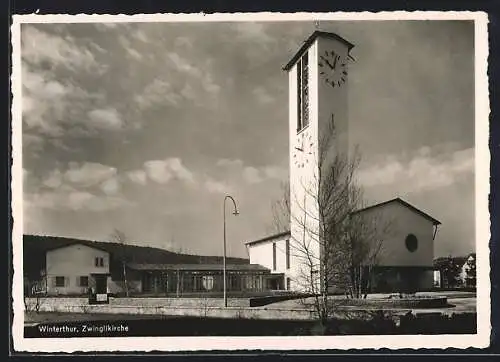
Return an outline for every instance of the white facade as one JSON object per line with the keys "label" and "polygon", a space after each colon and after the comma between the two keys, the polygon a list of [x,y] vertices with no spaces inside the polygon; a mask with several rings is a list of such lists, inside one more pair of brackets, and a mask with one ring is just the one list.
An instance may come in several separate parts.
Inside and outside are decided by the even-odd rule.
{"label": "white facade", "polygon": [[89,287],[95,286],[95,275],[101,275],[106,276],[109,272],[109,253],[100,249],[94,248],[81,244],[73,244],[63,247],[47,251],[46,256],[46,270],[47,294],[54,295],[85,294]]}
{"label": "white facade", "polygon": [[[395,199],[368,209],[363,211],[363,217],[374,217],[380,227],[386,227],[386,231],[381,235],[382,239],[381,249],[377,259],[377,265],[382,266],[423,267],[433,267],[434,253],[434,237],[436,222],[424,216],[419,212],[405,205],[404,202]],[[416,247],[407,247],[407,239],[410,235],[414,235],[416,242]]]}
{"label": "white facade", "polygon": [[[337,151],[348,155],[348,119],[347,80],[349,51],[352,45],[334,34],[317,32],[306,43],[306,48],[297,52],[298,56],[294,63],[289,63],[288,71],[289,77],[289,136],[290,186],[291,242],[293,251],[291,265],[292,288],[297,290],[312,289],[319,289],[320,282],[319,263],[321,253],[318,241],[319,231],[319,215],[317,201],[319,170],[321,154],[327,151],[322,145],[327,138],[331,138],[333,148],[328,148],[328,157],[333,157]],[[313,269],[317,278],[315,285],[310,285],[310,269]],[[307,107],[304,107],[304,89],[307,90]],[[332,135],[330,125],[334,122],[336,134]],[[338,67],[336,72],[331,73],[330,65]],[[307,56],[307,67],[303,66]],[[303,121],[306,116],[308,125]],[[304,77],[305,69],[308,77]]]}
{"label": "white facade", "polygon": [[[276,273],[283,273],[288,289],[296,291],[319,291],[321,282],[318,192],[320,165],[331,165],[331,160],[339,154],[344,161],[350,157],[348,97],[348,66],[352,44],[332,33],[315,32],[304,44],[284,69],[288,71],[289,83],[289,151],[290,173],[290,233],[247,243],[251,263],[263,265]],[[379,219],[380,227],[388,226],[384,232],[381,250],[376,261],[377,266],[391,270],[386,277],[389,284],[400,284],[410,280],[425,288],[433,286],[433,258],[435,227],[439,222],[400,199],[396,199],[362,210],[363,217]],[[289,262],[284,269],[283,261],[286,257],[285,240],[289,240]]]}
{"label": "white facade", "polygon": [[283,274],[283,281],[282,289],[293,289],[292,282],[294,274],[292,265],[297,266],[292,263],[292,255],[290,240],[290,233],[282,233],[274,237],[270,237],[263,240],[247,243],[247,247],[250,261],[250,264],[258,264],[267,268],[271,271],[271,274]]}

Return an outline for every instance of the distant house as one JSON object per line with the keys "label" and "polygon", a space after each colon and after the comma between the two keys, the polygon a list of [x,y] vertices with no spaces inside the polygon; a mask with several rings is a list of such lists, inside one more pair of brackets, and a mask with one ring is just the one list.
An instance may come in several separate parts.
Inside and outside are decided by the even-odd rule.
{"label": "distant house", "polygon": [[[434,279],[433,275],[434,239],[439,221],[401,199],[397,198],[356,211],[356,214],[369,217],[376,214],[381,222],[387,221],[390,225],[388,233],[384,237],[374,270],[373,279],[371,283],[371,292],[387,292],[398,291],[402,289],[422,290],[432,288]],[[294,281],[301,266],[301,260],[294,256],[290,251],[296,241],[292,239],[290,231],[277,234],[246,243],[251,263],[259,264],[271,270],[271,288],[298,291],[300,287]]]}
{"label": "distant house", "polygon": [[75,244],[53,249],[46,252],[46,275],[45,275],[47,286],[46,291],[48,295],[70,295],[87,294],[89,287],[96,293],[102,294],[107,293],[107,281],[110,276],[110,256],[108,252],[97,247],[92,247],[82,244],[75,243]]}
{"label": "distant house", "polygon": [[476,287],[476,274],[475,270],[476,266],[476,254],[471,252],[467,257],[463,263],[460,272],[460,279],[464,287]]}
{"label": "distant house", "polygon": [[434,262],[434,286],[440,288],[464,288],[475,287],[476,283],[475,269],[476,265],[475,266],[476,260],[475,253],[472,253],[466,256],[457,256],[439,257]]}

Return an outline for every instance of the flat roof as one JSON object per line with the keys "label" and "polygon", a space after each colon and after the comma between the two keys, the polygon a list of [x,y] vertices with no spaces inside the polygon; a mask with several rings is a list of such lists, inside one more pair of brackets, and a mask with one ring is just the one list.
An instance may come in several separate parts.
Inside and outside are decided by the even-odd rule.
{"label": "flat roof", "polygon": [[251,241],[247,242],[245,242],[245,245],[252,245],[263,242],[271,240],[280,238],[282,237],[291,235],[291,233],[289,229],[288,231],[286,231],[271,235],[266,237]]}
{"label": "flat roof", "polygon": [[307,48],[315,41],[317,37],[321,36],[326,37],[337,40],[347,45],[349,51],[355,46],[345,39],[338,35],[334,33],[321,31],[315,31],[309,38],[304,41],[304,43],[287,64],[282,69],[287,71],[291,69]]}
{"label": "flat roof", "polygon": [[[194,271],[220,271],[224,268],[222,264],[156,264],[134,263],[128,263],[129,268],[136,270],[143,270],[147,271],[160,270],[171,270]],[[231,271],[260,271],[265,272],[270,271],[269,269],[257,264],[226,264],[226,270]]]}

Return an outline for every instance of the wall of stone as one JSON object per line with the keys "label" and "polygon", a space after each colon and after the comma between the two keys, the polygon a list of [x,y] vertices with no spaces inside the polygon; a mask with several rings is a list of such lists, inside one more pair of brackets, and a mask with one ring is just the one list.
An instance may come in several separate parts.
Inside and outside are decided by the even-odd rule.
{"label": "wall of stone", "polygon": [[[38,311],[45,312],[82,313],[119,314],[147,315],[192,316],[227,318],[246,318],[269,319],[298,319],[303,320],[313,318],[311,312],[302,309],[252,308],[248,306],[248,300],[245,300],[247,305],[245,307],[242,300],[230,300],[229,306],[225,308],[221,306],[214,305],[214,302],[222,303],[219,299],[212,300],[199,298],[200,299],[146,298],[111,298],[110,304],[96,305],[89,305],[87,298],[39,298],[40,303]],[[27,309],[33,308],[36,303],[34,297],[27,300]]]}

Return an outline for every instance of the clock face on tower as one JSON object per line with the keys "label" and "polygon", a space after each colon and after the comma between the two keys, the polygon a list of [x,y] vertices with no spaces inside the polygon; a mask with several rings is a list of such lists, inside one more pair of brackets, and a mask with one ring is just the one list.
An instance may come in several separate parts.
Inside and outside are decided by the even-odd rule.
{"label": "clock face on tower", "polygon": [[320,76],[322,76],[325,82],[333,87],[339,87],[346,82],[347,72],[347,59],[332,50],[330,51],[326,50],[321,54],[319,56],[319,64],[318,62]]}
{"label": "clock face on tower", "polygon": [[295,142],[292,156],[294,164],[299,168],[303,168],[307,164],[313,161],[311,160],[313,153],[313,139],[311,135],[304,132],[297,136],[296,144]]}

